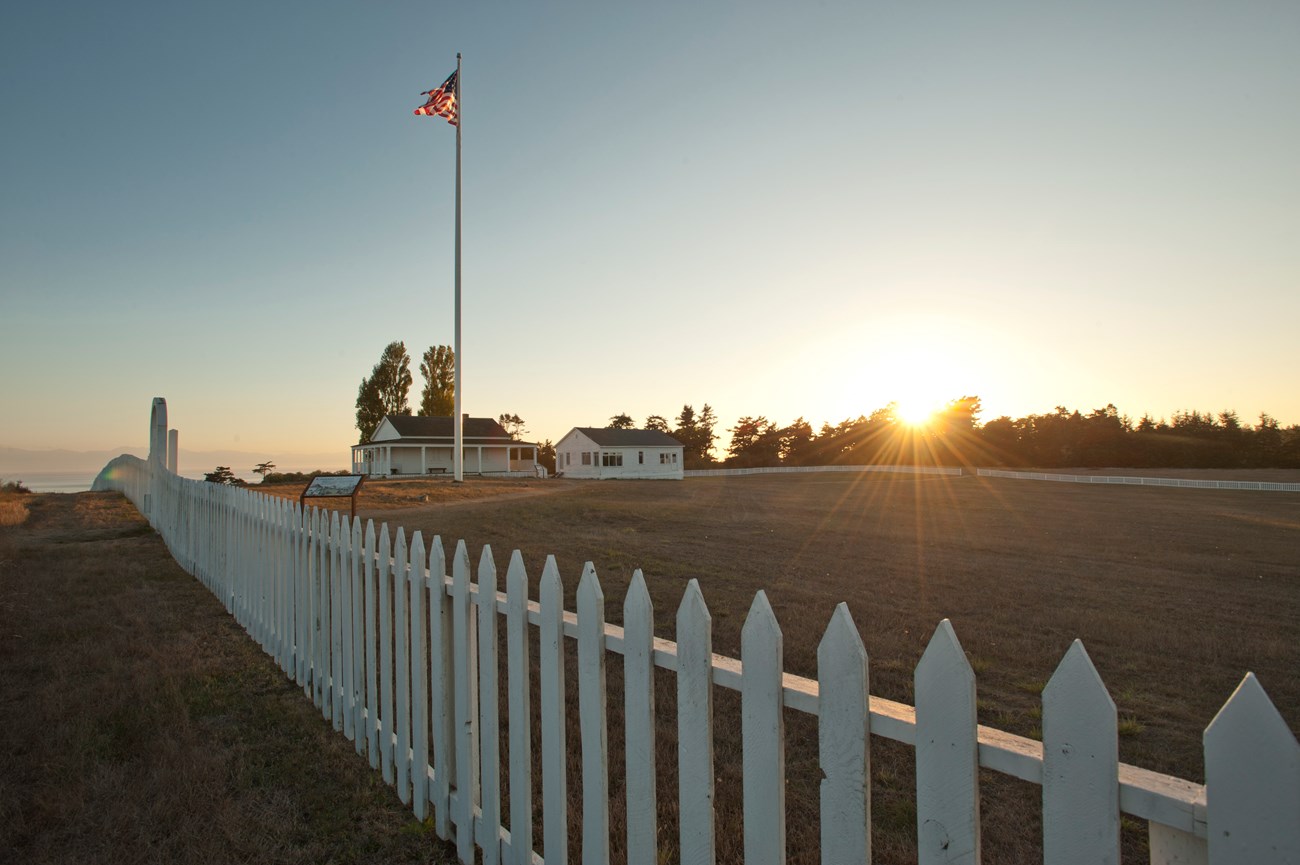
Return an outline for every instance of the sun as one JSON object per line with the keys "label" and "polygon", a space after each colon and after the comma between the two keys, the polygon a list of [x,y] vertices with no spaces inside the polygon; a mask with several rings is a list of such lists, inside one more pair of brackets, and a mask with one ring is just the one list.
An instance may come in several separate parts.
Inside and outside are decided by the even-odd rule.
{"label": "sun", "polygon": [[926,426],[932,419],[944,406],[944,400],[932,396],[918,393],[908,395],[897,402],[895,408],[895,416],[899,421],[908,426],[917,428]]}

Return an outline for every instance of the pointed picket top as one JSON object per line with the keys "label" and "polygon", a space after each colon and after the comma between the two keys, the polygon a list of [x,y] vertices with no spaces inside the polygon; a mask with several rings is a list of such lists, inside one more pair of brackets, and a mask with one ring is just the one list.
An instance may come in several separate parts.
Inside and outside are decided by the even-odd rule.
{"label": "pointed picket top", "polygon": [[544,607],[562,607],[563,592],[562,583],[554,555],[548,555],[539,582],[539,603]]}
{"label": "pointed picket top", "polygon": [[1080,640],[1074,641],[1042,693],[1044,862],[1048,865],[1070,865],[1086,863],[1119,864],[1118,740],[1116,707]]}
{"label": "pointed picket top", "polygon": [[1209,853],[1212,862],[1284,862],[1284,851],[1293,854],[1300,849],[1300,745],[1253,673],[1248,673],[1204,732]]}
{"label": "pointed picket top", "polygon": [[631,640],[634,628],[638,641],[644,641],[648,630],[650,643],[652,646],[653,634],[653,606],[648,591],[648,587],[641,570],[636,568],[626,593],[623,608],[625,639]]}
{"label": "pointed picket top", "polygon": [[404,527],[398,526],[394,543],[394,557],[399,560],[397,566],[399,572],[405,564],[407,560],[407,553],[408,549]]}
{"label": "pointed picket top", "polygon": [[478,568],[479,603],[482,608],[494,610],[495,599],[497,586],[497,571],[490,545],[485,545],[482,551]]}
{"label": "pointed picket top", "polygon": [[522,614],[526,615],[528,596],[528,579],[522,555],[519,550],[513,550],[506,574],[506,588],[508,603],[511,607],[517,607]]}
{"label": "pointed picket top", "polygon": [[468,552],[464,540],[460,539],[457,543],[453,556],[452,570],[453,586],[453,591],[458,592],[467,590],[470,571],[470,562]]}
{"label": "pointed picket top", "polygon": [[937,627],[915,671],[917,794],[918,862],[922,865],[938,865],[955,861],[978,862],[980,844],[978,772],[978,732],[975,676],[949,619],[944,619]]}
{"label": "pointed picket top", "polygon": [[742,629],[742,661],[744,657],[744,648],[747,640],[756,640],[768,637],[775,637],[777,641],[781,641],[782,635],[777,619],[764,590],[758,590],[752,602]]}
{"label": "pointed picket top", "polygon": [[330,537],[336,540],[340,538],[340,531],[341,531],[339,515],[338,511],[332,511],[330,516],[331,516],[329,529],[330,533]]}
{"label": "pointed picket top", "polygon": [[435,535],[430,543],[428,560],[429,574],[433,587],[440,588],[443,580],[446,575],[446,562],[444,549],[440,535]]}
{"label": "pointed picket top", "polygon": [[693,626],[705,626],[711,628],[711,616],[699,585],[698,580],[693,578],[688,583],[678,609],[676,623],[679,644],[684,631],[688,633]]}
{"label": "pointed picket top", "polygon": [[594,610],[595,606],[599,606],[603,620],[604,595],[595,571],[594,564],[590,561],[585,563],[580,579],[577,593],[578,613],[580,622],[583,617],[584,608]]}
{"label": "pointed picket top", "polygon": [[416,582],[423,578],[423,569],[426,563],[426,552],[422,534],[418,529],[411,536],[409,551],[409,560],[411,568],[411,581]]}
{"label": "pointed picket top", "polygon": [[820,814],[821,861],[827,865],[871,861],[870,826],[870,795],[868,656],[847,605],[841,602],[836,608],[818,646],[819,720],[819,766],[824,776],[820,788]]}
{"label": "pointed picket top", "polygon": [[376,533],[373,519],[369,519],[366,521],[363,544],[372,554],[375,550],[376,544]]}
{"label": "pointed picket top", "polygon": [[379,565],[381,569],[386,567],[388,563],[387,560],[392,553],[392,548],[388,526],[385,521],[380,528],[377,553],[379,557]]}

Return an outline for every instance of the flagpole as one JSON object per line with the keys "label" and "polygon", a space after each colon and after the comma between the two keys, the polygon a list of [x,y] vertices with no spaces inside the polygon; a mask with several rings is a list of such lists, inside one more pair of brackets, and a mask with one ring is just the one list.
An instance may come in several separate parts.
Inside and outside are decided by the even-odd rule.
{"label": "flagpole", "polygon": [[462,395],[461,292],[461,130],[463,122],[463,104],[461,98],[461,55],[458,51],[457,60],[456,91],[455,95],[457,115],[456,134],[455,228],[454,275],[454,482],[463,483],[463,428]]}

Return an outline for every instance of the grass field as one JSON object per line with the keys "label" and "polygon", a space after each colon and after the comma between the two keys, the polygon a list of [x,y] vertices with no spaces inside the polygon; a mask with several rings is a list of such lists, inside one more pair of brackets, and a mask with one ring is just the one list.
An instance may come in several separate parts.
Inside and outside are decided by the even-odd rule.
{"label": "grass field", "polygon": [[[526,499],[473,502],[373,514],[452,542],[465,537],[475,561],[483,544],[491,544],[500,565],[519,547],[535,582],[547,552],[556,554],[571,602],[583,561],[594,562],[606,594],[608,618],[619,623],[623,592],[634,568],[643,568],[655,603],[658,635],[672,639],[674,614],[687,580],[698,577],[713,616],[715,651],[738,658],[741,625],[756,590],[765,589],[784,629],[787,670],[812,676],[817,643],[836,603],[847,600],[871,658],[871,693],[911,704],[912,671],[938,621],[950,618],[979,677],[980,722],[1026,736],[1040,737],[1039,693],[1072,640],[1082,639],[1117,705],[1121,723],[1121,760],[1201,782],[1201,732],[1247,671],[1254,671],[1295,731],[1300,725],[1300,494],[1077,486],[1006,480],[888,475],[804,475],[693,479],[683,482],[552,482],[560,491]],[[911,750],[878,741],[873,765],[877,848],[886,863],[914,858]],[[1035,861],[1038,788],[1004,780],[985,791],[984,822],[990,861]],[[735,701],[718,692],[719,828],[735,849],[740,816]],[[803,717],[788,719],[792,827],[816,827],[815,738]],[[660,790],[675,791],[670,686],[661,690]],[[1142,855],[1143,827],[1126,830],[1126,856]]]}
{"label": "grass field", "polygon": [[[1039,734],[1038,695],[1072,639],[1081,637],[1120,710],[1122,761],[1200,781],[1200,733],[1248,669],[1255,672],[1294,731],[1300,723],[1300,494],[1076,486],[1004,480],[883,475],[802,475],[645,482],[492,481],[367,484],[360,513],[469,544],[474,559],[487,542],[503,567],[512,548],[522,550],[535,586],[546,553],[556,554],[571,602],[582,562],[593,561],[605,590],[608,619],[619,622],[623,591],[635,568],[643,568],[655,603],[658,635],[672,639],[674,614],[687,580],[698,577],[713,615],[715,651],[738,657],[740,628],[755,591],[765,589],[784,628],[787,670],[812,675],[816,644],[835,604],[847,600],[871,657],[871,693],[910,703],[912,670],[939,619],[950,617],[979,677],[980,722],[1023,735]],[[252,851],[218,831],[209,861],[415,860],[435,849],[350,750],[196,583],[170,564],[159,542],[119,498],[92,496],[25,497],[32,511],[16,529],[0,529],[0,577],[5,583],[2,722],[21,731],[0,794],[6,848],[68,833],[65,852],[89,844],[104,815],[164,814],[163,826],[182,825],[198,807],[208,823],[229,828],[253,820]],[[874,739],[872,795],[877,862],[915,860],[911,749]],[[1037,786],[986,776],[983,805],[986,862],[1039,862]],[[787,722],[791,862],[815,861],[817,781],[814,729],[807,718],[790,712]],[[719,860],[740,861],[738,700],[720,691],[716,706]],[[661,848],[673,859],[676,778],[671,674],[663,674],[660,691]],[[168,832],[146,828],[134,832],[122,860],[164,861]],[[251,746],[265,711],[297,717],[300,731]],[[99,756],[97,727],[122,716],[130,733]],[[313,794],[281,791],[297,774],[324,772],[337,757],[339,774],[312,782]],[[1143,861],[1144,828],[1126,823],[1125,861]],[[163,770],[184,767],[188,758],[208,767],[205,784]],[[219,710],[174,681],[213,683]],[[119,685],[156,709],[132,717]],[[257,768],[281,749],[292,751],[293,765]],[[611,754],[611,790],[621,790],[621,753]],[[611,703],[621,694],[619,663],[609,664]],[[611,705],[611,747],[622,734],[616,705]],[[125,806],[115,801],[139,779],[143,790]],[[391,838],[399,845],[391,856],[368,855]],[[323,827],[304,824],[318,809],[330,813]],[[32,805],[22,805],[31,786],[47,791]],[[623,840],[617,818],[612,833],[617,860]],[[93,780],[107,773],[117,784],[101,791]],[[171,759],[182,747],[198,746],[195,757]],[[174,669],[152,685],[146,671]],[[164,795],[173,786],[201,799]],[[276,829],[288,813],[293,831]]]}
{"label": "grass field", "polygon": [[4,496],[0,502],[0,725],[5,744],[0,754],[0,861],[20,863],[286,863],[453,862],[454,858],[380,780],[225,612],[217,600],[173,562],[158,537],[121,495],[91,494]]}

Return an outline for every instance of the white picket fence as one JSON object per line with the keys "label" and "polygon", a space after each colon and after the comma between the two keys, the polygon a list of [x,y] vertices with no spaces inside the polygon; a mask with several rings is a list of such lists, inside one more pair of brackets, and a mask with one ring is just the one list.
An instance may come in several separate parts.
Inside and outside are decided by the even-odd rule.
{"label": "white picket fence", "polygon": [[[565,639],[577,640],[583,863],[609,862],[611,828],[606,712],[606,667],[610,654],[623,656],[626,780],[626,839],[630,865],[658,865],[657,798],[678,796],[680,862],[715,861],[713,698],[716,686],[741,692],[745,862],[784,863],[786,828],[783,706],[816,716],[819,731],[821,862],[870,862],[870,739],[874,735],[915,746],[920,863],[980,862],[978,768],[985,767],[1042,786],[1044,862],[1056,865],[1119,863],[1121,813],[1149,822],[1152,863],[1300,863],[1300,746],[1253,675],[1247,675],[1204,733],[1206,786],[1119,763],[1116,709],[1081,643],[1072,645],[1042,694],[1042,743],[976,724],[976,680],[950,623],[941,621],[915,672],[916,708],[869,695],[867,655],[846,605],[837,606],[819,646],[817,680],[784,673],[781,631],[764,592],[757,593],[743,629],[740,661],[712,653],[711,620],[700,586],[691,580],[676,615],[676,643],[656,636],[647,585],[638,570],[623,602],[623,628],[607,624],[605,599],[592,564],[586,564],[577,587],[577,614],[563,609],[561,576],[549,557],[532,600],[532,585],[518,551],[510,557],[502,593],[492,552],[485,546],[474,577],[464,541],[447,556],[441,540],[362,522],[250,491],[180,478],[157,463],[122,456],[98,486],[121,490],[143,508],[181,566],[201,580],[407,803],[419,819],[431,814],[439,837],[454,839],[460,860],[527,864],[568,862]],[[676,672],[679,789],[656,788],[654,666]],[[534,849],[530,667],[539,667],[542,850]],[[500,754],[499,676],[505,674],[508,698],[507,754]],[[498,658],[498,627],[506,628],[506,659]],[[509,792],[509,814],[502,813],[503,789]]]}
{"label": "white picket fence", "polygon": [[1225,490],[1271,491],[1300,492],[1300,483],[1199,479],[1085,475],[986,469],[976,469],[977,476],[1029,480],[1085,484],[1128,485]]}
{"label": "white picket fence", "polygon": [[819,466],[788,466],[684,470],[684,477],[702,477],[741,476],[767,474],[842,473],[875,473],[918,474],[952,476],[962,476],[963,470],[958,467],[934,467],[899,465],[823,465]]}

